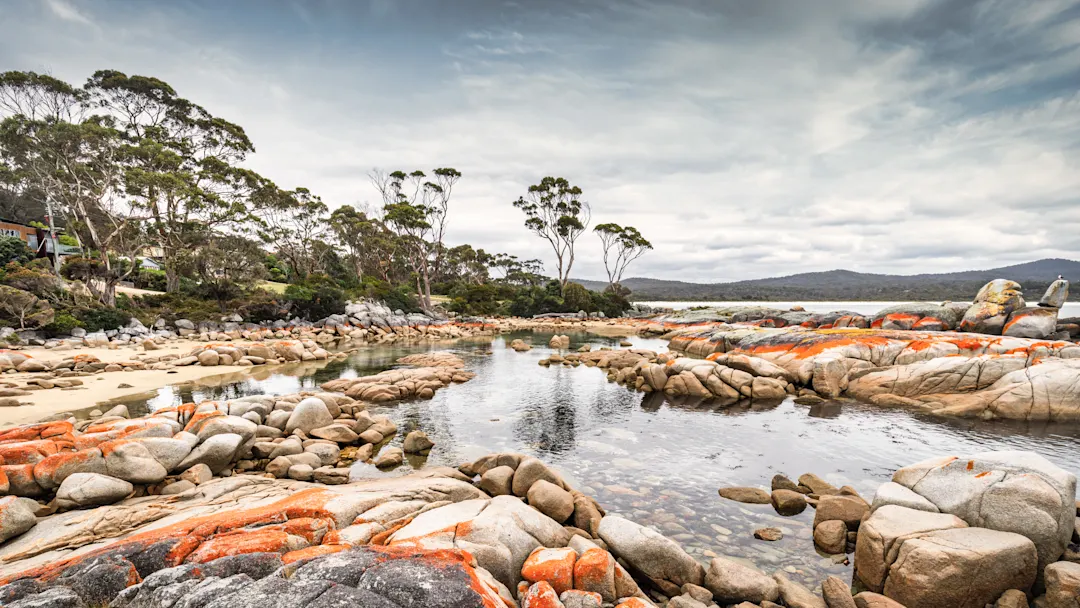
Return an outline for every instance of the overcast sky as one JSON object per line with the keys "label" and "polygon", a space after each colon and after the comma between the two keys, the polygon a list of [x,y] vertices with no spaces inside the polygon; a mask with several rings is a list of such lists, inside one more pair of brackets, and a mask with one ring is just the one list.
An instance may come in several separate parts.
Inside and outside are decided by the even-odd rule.
{"label": "overcast sky", "polygon": [[[724,281],[839,268],[868,272],[913,273],[985,268],[1049,257],[1080,257],[1080,0],[732,0],[728,1],[588,0],[575,1],[393,0],[284,1],[6,0],[0,4],[0,69],[42,70],[79,85],[97,68],[156,76],[175,86],[179,94],[244,127],[257,147],[249,165],[285,188],[307,186],[332,206],[377,202],[366,176],[371,169],[455,167],[464,174],[452,202],[450,241],[543,260],[554,270],[546,243],[528,233],[511,202],[545,175],[564,176],[584,190],[594,221],[635,225],[655,246],[627,275],[700,281]],[[591,233],[581,238],[576,277],[603,278],[599,239]]]}

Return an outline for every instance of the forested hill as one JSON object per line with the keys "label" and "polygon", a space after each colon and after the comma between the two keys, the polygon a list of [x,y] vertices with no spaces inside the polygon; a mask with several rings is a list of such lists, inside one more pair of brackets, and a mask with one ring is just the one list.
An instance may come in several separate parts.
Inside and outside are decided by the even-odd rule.
{"label": "forested hill", "polygon": [[[1004,278],[1019,282],[1023,287],[1026,300],[1037,301],[1049,284],[1060,275],[1080,286],[1080,262],[1066,259],[1043,259],[1036,261],[998,268],[935,274],[901,275],[872,274],[841,270],[805,273],[779,277],[723,283],[706,284],[635,277],[623,280],[622,284],[633,292],[632,299],[636,301],[660,300],[709,301],[843,301],[850,300],[907,301],[970,300],[982,285],[993,279]],[[601,290],[607,285],[604,281],[575,280],[591,290]],[[1075,287],[1070,300],[1080,300],[1080,287]]]}

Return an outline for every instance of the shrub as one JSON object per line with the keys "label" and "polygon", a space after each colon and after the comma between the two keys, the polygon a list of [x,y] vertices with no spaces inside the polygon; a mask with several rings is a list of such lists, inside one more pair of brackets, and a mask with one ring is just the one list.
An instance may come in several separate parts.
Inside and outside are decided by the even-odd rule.
{"label": "shrub", "polygon": [[4,266],[12,262],[21,263],[25,263],[33,259],[34,253],[21,239],[14,237],[0,237],[0,266]]}
{"label": "shrub", "polygon": [[285,297],[292,305],[293,312],[302,318],[313,321],[324,318],[333,314],[339,314],[344,311],[346,300],[346,293],[340,288],[326,275],[311,275],[301,284],[289,285],[285,291]]}
{"label": "shrub", "polygon": [[84,326],[84,324],[72,315],[67,313],[60,313],[55,315],[52,322],[41,328],[51,336],[70,334],[73,329]]}
{"label": "shrub", "polygon": [[156,291],[166,291],[166,273],[164,270],[145,268],[141,268],[135,276],[133,282],[137,288]]}
{"label": "shrub", "polygon": [[54,319],[54,311],[48,303],[29,292],[0,284],[0,316],[19,328],[38,327],[46,325]]}
{"label": "shrub", "polygon": [[115,308],[86,308],[76,311],[75,315],[78,320],[82,322],[87,331],[92,332],[115,329],[126,326],[130,321],[133,316],[126,312]]}

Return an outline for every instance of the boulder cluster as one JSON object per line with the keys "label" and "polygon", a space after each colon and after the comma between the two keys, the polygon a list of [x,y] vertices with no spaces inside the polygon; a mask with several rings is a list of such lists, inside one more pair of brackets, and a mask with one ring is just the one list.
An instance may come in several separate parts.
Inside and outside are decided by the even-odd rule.
{"label": "boulder cluster", "polygon": [[872,316],[850,311],[836,311],[825,313],[809,313],[797,307],[787,311],[754,306],[733,306],[676,312],[652,318],[646,332],[662,334],[674,328],[722,323],[749,327],[823,329],[867,329],[931,331],[958,331],[1023,338],[1050,339],[1075,339],[1080,337],[1080,326],[1075,319],[1059,319],[1059,313],[1068,296],[1070,282],[1060,279],[1051,284],[1037,306],[1027,306],[1018,283],[1004,279],[997,279],[986,284],[975,296],[972,304],[947,302],[940,304],[919,302],[902,304],[884,308]]}
{"label": "boulder cluster", "polygon": [[780,400],[797,392],[792,374],[765,359],[736,354],[725,354],[703,359],[684,357],[674,353],[658,353],[645,349],[612,349],[603,347],[595,351],[588,350],[564,355],[554,354],[538,362],[544,366],[556,365],[596,367],[607,370],[607,379],[644,392],[661,392],[669,396],[713,400],[726,404],[730,404],[746,400]]}
{"label": "boulder cluster", "polygon": [[1080,347],[1074,342],[965,333],[867,329],[826,330],[799,328],[768,328],[723,324],[694,327],[669,332],[671,349],[719,361],[734,355],[747,356],[783,368],[802,396],[830,399],[844,395],[886,406],[905,407],[948,416],[1060,421],[1080,419],[1080,385],[1074,381],[1080,370]]}
{"label": "boulder cluster", "polygon": [[42,514],[114,503],[132,496],[182,494],[218,476],[253,475],[332,484],[348,483],[353,462],[370,462],[381,469],[402,465],[405,453],[425,454],[435,444],[419,429],[408,434],[402,448],[385,446],[399,429],[387,416],[372,416],[366,409],[368,403],[429,395],[452,382],[465,382],[473,375],[460,369],[461,360],[445,352],[402,358],[403,365],[426,363],[433,367],[403,368],[365,377],[362,393],[370,398],[363,401],[330,389],[279,396],[258,395],[220,402],[209,401],[162,409],[132,420],[122,404],[105,413],[96,410],[88,420],[66,419],[0,430],[0,493],[12,497],[0,506],[0,536],[8,538],[22,534],[33,521],[19,515],[25,511]]}
{"label": "boulder cluster", "polygon": [[302,338],[316,341],[323,344],[344,338],[379,343],[401,340],[437,340],[450,339],[490,332],[491,326],[481,319],[466,317],[449,319],[417,313],[405,313],[401,310],[393,311],[383,304],[376,302],[349,302],[343,314],[335,314],[313,322],[297,319],[257,323],[245,322],[241,316],[235,313],[222,317],[220,321],[193,321],[186,319],[167,320],[159,317],[148,327],[133,317],[126,326],[93,332],[75,327],[69,335],[49,337],[40,331],[0,328],[0,341],[15,345],[43,346],[50,349],[117,346],[142,344],[152,349],[163,343],[181,338],[220,342],[224,341]]}
{"label": "boulder cluster", "polygon": [[[803,475],[797,484],[780,475],[773,478],[771,494],[759,488],[721,488],[720,496],[746,503],[770,504],[783,516],[799,514],[807,505],[814,506],[813,538],[816,548],[825,554],[853,554],[857,582],[881,600],[865,601],[865,605],[916,608],[1027,607],[1029,597],[1040,594],[1034,605],[1061,608],[1074,606],[1080,597],[1080,504],[1076,500],[1076,477],[1031,452],[987,452],[963,457],[949,456],[920,462],[896,471],[891,481],[880,486],[870,504],[849,487],[837,488],[813,475]],[[828,608],[860,605],[842,581],[830,579],[821,586]]]}

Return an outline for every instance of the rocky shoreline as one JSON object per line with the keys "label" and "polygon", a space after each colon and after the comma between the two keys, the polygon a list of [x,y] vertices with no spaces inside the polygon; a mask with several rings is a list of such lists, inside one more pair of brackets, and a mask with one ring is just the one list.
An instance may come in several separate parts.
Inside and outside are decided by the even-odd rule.
{"label": "rocky shoreline", "polygon": [[[0,432],[0,605],[21,608],[293,606],[519,606],[523,608],[695,608],[1006,607],[1074,608],[1080,596],[1080,527],[1075,476],[1031,452],[991,452],[937,458],[901,468],[869,498],[808,473],[793,481],[779,474],[765,488],[721,487],[717,499],[770,506],[781,519],[814,508],[813,524],[798,542],[838,563],[855,562],[851,582],[832,576],[807,587],[783,570],[768,573],[751,563],[689,548],[606,508],[534,456],[505,452],[451,467],[423,467],[404,477],[357,481],[353,472],[358,462],[386,470],[403,464],[406,453],[423,455],[435,445],[420,429],[409,432],[400,448],[389,444],[400,431],[388,417],[370,414],[368,406],[424,398],[475,375],[452,353],[430,352],[402,358],[399,367],[372,375],[327,381],[316,391],[187,404],[132,418],[123,406],[81,420],[66,415]],[[150,368],[249,366],[343,358],[342,338],[359,342],[432,341],[526,330],[555,333],[540,365],[598,367],[612,380],[642,392],[726,405],[848,398],[945,415],[1068,421],[1080,419],[1079,346],[1071,341],[947,331],[955,320],[934,309],[901,328],[895,311],[864,323],[839,315],[828,323],[804,321],[795,326],[745,309],[723,313],[695,311],[637,320],[604,320],[602,324],[669,339],[669,353],[624,346],[571,349],[567,333],[598,323],[577,317],[357,327],[351,324],[207,331],[185,356],[155,356],[154,346],[180,339],[156,334],[132,363]],[[118,369],[78,354],[33,372],[39,389]],[[971,307],[1004,317],[1003,331],[1019,308],[986,300]],[[760,513],[763,525],[754,535],[766,544],[784,534]],[[0,353],[15,369],[36,358],[21,350]],[[524,354],[534,346],[516,339],[506,346]]]}

